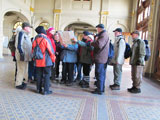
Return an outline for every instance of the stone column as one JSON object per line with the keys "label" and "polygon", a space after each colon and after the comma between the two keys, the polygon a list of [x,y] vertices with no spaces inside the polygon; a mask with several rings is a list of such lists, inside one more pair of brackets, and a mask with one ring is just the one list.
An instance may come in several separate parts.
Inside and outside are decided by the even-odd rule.
{"label": "stone column", "polygon": [[101,0],[101,4],[100,17],[100,23],[105,24],[103,25],[107,26],[107,17],[109,14],[108,8],[108,4],[109,0]]}
{"label": "stone column", "polygon": [[2,16],[2,0],[0,0],[0,58],[3,58],[3,17],[5,16]]}
{"label": "stone column", "polygon": [[155,71],[155,65],[157,64],[155,64],[157,52],[157,43],[158,27],[159,21],[158,16],[159,18],[159,13],[160,1],[158,0],[151,0],[150,7],[151,5],[151,9],[148,25],[148,37],[149,43],[151,50],[151,56],[149,60],[146,64],[145,69],[145,75],[150,77]]}
{"label": "stone column", "polygon": [[54,24],[55,30],[59,30],[60,26],[60,20],[62,9],[62,0],[55,0],[55,7],[53,11],[54,15]]}

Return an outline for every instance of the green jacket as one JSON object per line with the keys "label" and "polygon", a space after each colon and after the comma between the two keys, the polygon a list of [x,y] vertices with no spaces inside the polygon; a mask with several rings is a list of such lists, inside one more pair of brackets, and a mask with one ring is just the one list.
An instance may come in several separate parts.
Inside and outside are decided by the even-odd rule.
{"label": "green jacket", "polygon": [[134,39],[133,41],[132,50],[132,54],[130,60],[130,64],[132,65],[136,65],[139,66],[137,65],[144,66],[145,65],[145,61],[144,58],[146,53],[145,52],[145,44],[143,40],[139,39]]}
{"label": "green jacket", "polygon": [[91,64],[93,63],[93,51],[94,47],[90,46],[87,46],[87,43],[90,43],[90,41],[86,42],[80,41],[78,41],[78,43],[80,46],[79,60],[80,63]]}

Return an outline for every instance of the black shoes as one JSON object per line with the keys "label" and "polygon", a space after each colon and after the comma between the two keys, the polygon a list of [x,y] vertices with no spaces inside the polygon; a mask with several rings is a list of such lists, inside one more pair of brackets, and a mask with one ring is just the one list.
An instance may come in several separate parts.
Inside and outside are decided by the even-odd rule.
{"label": "black shoes", "polygon": [[73,85],[72,81],[71,83],[66,83],[66,86],[73,86]]}
{"label": "black shoes", "polygon": [[65,84],[66,83],[65,80],[61,80],[60,83],[61,84]]}
{"label": "black shoes", "polygon": [[86,80],[82,80],[79,82],[79,86],[83,88],[89,88],[89,82],[85,81]]}
{"label": "black shoes", "polygon": [[27,84],[23,82],[22,85],[16,86],[17,89],[21,89],[22,90],[26,89],[27,85]]}
{"label": "black shoes", "polygon": [[96,91],[93,91],[90,93],[102,95],[104,93],[102,92],[97,89],[94,90]]}
{"label": "black shoes", "polygon": [[129,91],[127,92],[134,93],[141,93],[141,89],[139,88],[134,87],[126,89]]}
{"label": "black shoes", "polygon": [[45,91],[44,90],[43,95],[47,95],[52,94],[52,91]]}
{"label": "black shoes", "polygon": [[115,84],[108,86],[112,89],[110,90],[120,90],[120,86],[116,84]]}

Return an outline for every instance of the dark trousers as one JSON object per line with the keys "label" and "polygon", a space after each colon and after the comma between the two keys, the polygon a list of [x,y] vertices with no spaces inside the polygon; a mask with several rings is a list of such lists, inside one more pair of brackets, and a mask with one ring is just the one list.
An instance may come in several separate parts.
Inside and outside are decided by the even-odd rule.
{"label": "dark trousers", "polygon": [[17,70],[17,62],[15,60],[15,80],[16,82]]}
{"label": "dark trousers", "polygon": [[[73,78],[74,78],[74,63],[64,63],[63,61],[62,65],[63,65],[63,68],[62,68],[62,80],[66,83],[66,82],[71,83],[73,82]],[[68,74],[68,77],[67,77]],[[67,78],[69,78],[67,79]],[[68,81],[67,81],[68,80]]]}
{"label": "dark trousers", "polygon": [[91,65],[89,64],[82,63],[83,68],[83,72],[84,76],[89,76],[91,69]]}
{"label": "dark trousers", "polygon": [[28,65],[28,79],[32,80],[32,76],[34,76],[34,81],[36,78],[36,67],[34,65],[34,61],[30,61]]}
{"label": "dark trousers", "polygon": [[59,71],[60,59],[58,59],[56,58],[55,64],[56,74],[57,78],[59,75]]}
{"label": "dark trousers", "polygon": [[104,90],[105,85],[106,73],[107,64],[105,64],[95,63],[95,73],[97,81],[97,90],[101,92],[105,91]]}
{"label": "dark trousers", "polygon": [[44,77],[44,92],[49,92],[50,78],[51,71],[51,67],[36,67],[37,77],[36,76],[37,80],[37,90],[40,90],[41,92],[42,88],[42,81]]}

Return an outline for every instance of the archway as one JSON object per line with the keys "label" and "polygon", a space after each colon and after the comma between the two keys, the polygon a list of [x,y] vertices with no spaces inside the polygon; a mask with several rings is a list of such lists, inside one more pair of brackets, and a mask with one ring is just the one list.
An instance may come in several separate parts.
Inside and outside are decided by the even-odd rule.
{"label": "archway", "polygon": [[12,35],[12,31],[14,27],[15,28],[20,25],[23,24],[21,23],[25,21],[26,22],[30,21],[24,16],[24,15],[19,12],[13,11],[8,11],[10,12],[6,12],[4,15],[3,22],[3,54],[10,54],[10,52],[8,48],[8,43]]}
{"label": "archway", "polygon": [[82,39],[83,31],[88,31],[92,33],[96,33],[96,31],[95,27],[87,23],[85,23],[79,22],[81,23],[75,22],[77,23],[73,23],[66,26],[64,30],[73,30],[74,31],[76,36],[77,36],[78,40],[81,40]]}

